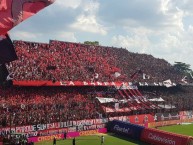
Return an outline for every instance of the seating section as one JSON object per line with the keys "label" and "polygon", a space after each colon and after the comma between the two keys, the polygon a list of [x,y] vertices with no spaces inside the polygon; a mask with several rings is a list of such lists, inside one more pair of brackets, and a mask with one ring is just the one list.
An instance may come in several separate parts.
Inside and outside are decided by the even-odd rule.
{"label": "seating section", "polygon": [[[142,114],[157,108],[158,109],[155,105],[148,101],[144,101],[142,96],[138,95],[135,99],[131,94],[130,100],[127,96],[119,93],[124,90],[117,90],[109,91],[107,87],[45,87],[14,87],[12,88],[0,89],[0,121],[2,126],[9,126],[11,120],[12,125],[20,126],[23,125],[28,125],[51,123],[63,121],[73,120],[92,119],[97,119],[103,117],[108,117],[124,115],[130,115],[138,113]],[[115,109],[115,102],[110,102],[102,103],[95,97],[105,98],[105,97],[118,99],[119,105],[119,109],[120,111],[115,110],[112,112],[107,112],[104,107]],[[128,100],[122,103],[121,100]],[[124,109],[128,107],[130,109]]]}
{"label": "seating section", "polygon": [[[169,111],[173,110],[178,111],[191,109],[193,102],[192,95],[192,88],[184,88],[176,86],[171,88],[146,86],[130,89],[122,87],[118,88],[108,87],[64,87],[20,87],[14,86],[11,88],[0,88],[0,126],[9,126],[11,124],[16,126],[49,123],[72,120],[91,119],[105,117],[120,116],[138,114],[153,113],[166,110],[159,106],[168,104],[176,106],[176,108],[170,108]],[[147,82],[161,82],[169,79],[173,82],[179,82],[183,76],[177,71],[166,61],[162,59],[157,59],[150,55],[133,53],[125,49],[112,47],[96,46],[52,40],[50,44],[20,41],[14,41],[14,43],[19,59],[9,64],[8,68],[13,74],[15,81],[32,81],[36,80],[41,81],[86,81],[117,82],[121,81],[128,82],[132,81]],[[96,97],[105,98],[112,98],[117,101],[101,103]],[[157,98],[162,97],[165,101],[163,102],[153,102],[148,100],[155,97]],[[146,74],[150,76],[147,80],[143,78],[143,74]]]}
{"label": "seating section", "polygon": [[[165,112],[169,112],[173,111],[176,112],[184,110],[188,110],[192,108],[193,100],[191,95],[193,90],[191,87],[184,87],[167,89],[164,87],[157,88],[155,93],[155,88],[151,87],[147,87],[139,88],[143,95],[136,89],[131,90],[125,89],[126,90],[119,89],[119,90],[107,87],[14,87],[10,88],[5,88],[0,89],[0,123],[2,127],[9,126],[11,120],[12,127],[14,125],[18,126],[27,125],[42,124],[58,122],[63,121],[74,120],[91,119],[95,119],[103,117],[124,116],[139,114],[155,113],[160,111]],[[117,101],[111,102],[105,102],[101,103],[96,97],[101,98],[112,98]],[[166,101],[162,102],[152,102],[148,100],[155,97],[161,97]],[[160,104],[172,104],[177,108],[168,108],[164,109],[158,106]],[[118,108],[114,105],[118,102]]]}
{"label": "seating section", "polygon": [[28,87],[16,88],[17,87],[9,89],[0,89],[0,105],[1,103],[0,110],[0,124],[4,126],[9,126],[11,118],[11,124],[19,126],[32,124],[33,125],[39,123],[50,123],[62,121],[73,120],[79,120],[83,119],[98,118],[98,112],[101,112],[100,107],[96,101],[91,94],[86,92],[90,89],[76,88],[63,88],[51,87],[26,88]]}
{"label": "seating section", "polygon": [[[193,98],[192,96],[193,90],[192,86],[178,86],[176,87],[167,88],[165,87],[140,87],[139,90],[144,96],[144,97],[148,99],[159,98],[157,99],[161,98],[165,101],[153,101],[154,104],[159,104],[163,106],[173,106],[177,107],[173,110],[176,110],[176,112],[180,110],[182,111],[185,110],[192,110],[193,106]],[[166,109],[169,111],[170,111],[171,108]]]}
{"label": "seating section", "polygon": [[[151,55],[134,53],[122,48],[107,47],[101,46],[94,46],[77,43],[64,42],[52,40],[49,44],[31,42],[19,41],[14,41],[14,43],[19,59],[9,65],[9,71],[14,73],[14,79],[19,81],[24,80],[35,80],[74,81],[99,81],[103,82],[108,81],[134,81],[132,80],[143,82],[160,82],[165,80],[170,79],[174,82],[179,82],[183,77],[180,73],[173,68],[171,64],[164,60],[155,58]],[[144,80],[142,76],[143,73],[149,75],[151,78]],[[134,74],[138,74],[133,77],[131,78]]]}

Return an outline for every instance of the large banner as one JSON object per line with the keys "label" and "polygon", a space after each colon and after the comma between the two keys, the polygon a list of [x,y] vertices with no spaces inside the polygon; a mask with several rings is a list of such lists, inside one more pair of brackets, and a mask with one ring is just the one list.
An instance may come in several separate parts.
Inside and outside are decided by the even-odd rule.
{"label": "large banner", "polygon": [[127,87],[131,89],[136,89],[136,87],[131,86],[129,82],[95,82],[79,81],[66,81],[54,82],[54,83],[51,81],[15,81],[14,79],[13,83],[14,85],[19,86],[114,86],[119,87],[123,85],[125,86],[129,86]]}
{"label": "large banner", "polygon": [[189,136],[185,136],[171,133],[155,129],[145,128],[142,132],[141,139],[140,137],[141,141],[143,141],[151,144],[158,145],[189,145],[190,140],[191,138]]}
{"label": "large banner", "polygon": [[[53,123],[47,124],[40,124],[34,125],[22,126],[12,127],[11,129],[11,133],[22,133],[29,137],[30,136],[44,135],[51,134],[59,134],[67,130],[71,132],[75,131],[90,130],[102,128],[104,128],[106,123],[109,121],[118,120],[128,122],[135,124],[141,125],[143,126],[147,123],[154,122],[154,118],[153,115],[149,114],[143,114],[145,115],[140,115],[124,116],[114,117],[99,119],[90,119],[74,121],[60,122]],[[6,127],[8,128],[0,128],[0,134],[1,134],[5,135],[10,133],[10,127]]]}
{"label": "large banner", "polygon": [[92,119],[73,121],[61,122],[46,124],[41,124],[24,126],[12,127],[10,130],[10,127],[4,128],[0,128],[0,134],[5,135],[9,134],[10,132],[14,134],[15,133],[21,133],[26,135],[27,137],[32,136],[42,135],[53,134],[58,134],[62,132],[69,131],[67,132],[72,132],[86,130],[91,130],[100,128],[104,128],[106,123],[108,122],[108,119],[104,118],[105,119]]}
{"label": "large banner", "polygon": [[[93,135],[101,133],[107,133],[107,129],[105,128],[100,128],[102,129],[90,130],[86,131],[74,132],[68,132],[67,134],[67,138],[72,138],[80,136],[84,136]],[[54,137],[58,140],[63,139],[64,137],[64,133],[55,135],[44,136],[32,137],[28,138],[28,142],[40,142],[44,141],[53,140],[54,138]]]}
{"label": "large banner", "polygon": [[150,114],[145,114],[141,115],[137,115],[127,116],[111,117],[109,119],[109,121],[118,120],[132,123],[134,124],[143,125],[150,122],[154,122],[154,116]]}
{"label": "large banner", "polygon": [[131,138],[139,140],[142,132],[145,127],[133,124],[130,123],[117,120],[113,120],[113,121],[108,123],[108,128],[110,131],[119,135],[123,135],[128,137],[132,137]]}

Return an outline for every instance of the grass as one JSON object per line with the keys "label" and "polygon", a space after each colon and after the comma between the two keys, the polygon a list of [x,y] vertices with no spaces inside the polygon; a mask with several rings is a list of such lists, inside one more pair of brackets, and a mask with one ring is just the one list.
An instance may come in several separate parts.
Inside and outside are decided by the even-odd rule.
{"label": "grass", "polygon": [[[122,137],[111,134],[107,134],[109,135],[105,135],[105,141],[103,145],[149,145],[144,143],[143,143],[139,141],[134,141],[136,140],[129,139],[125,137]],[[94,135],[92,136],[87,136],[77,137],[76,140],[76,145],[101,145],[100,141],[100,137],[98,135]],[[65,140],[58,140],[56,144],[57,145],[72,145],[72,139],[69,139]],[[53,145],[53,141],[48,141],[44,142],[40,142],[35,144],[36,145]]]}
{"label": "grass", "polygon": [[159,127],[158,129],[170,132],[184,135],[191,136],[193,137],[193,124],[189,124],[185,125],[175,125],[171,126]]}

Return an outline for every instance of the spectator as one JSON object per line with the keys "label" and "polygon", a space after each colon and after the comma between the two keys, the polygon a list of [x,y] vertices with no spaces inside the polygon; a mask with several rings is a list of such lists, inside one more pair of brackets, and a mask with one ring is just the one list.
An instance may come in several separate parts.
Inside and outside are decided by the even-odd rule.
{"label": "spectator", "polygon": [[56,145],[56,138],[54,137],[53,141],[53,145]]}
{"label": "spectator", "polygon": [[67,137],[67,132],[65,130],[64,134],[64,138],[66,141]]}
{"label": "spectator", "polygon": [[72,143],[72,145],[76,145],[76,141],[75,138],[73,138]]}
{"label": "spectator", "polygon": [[103,135],[101,137],[101,145],[105,144],[104,143],[104,141],[105,139]]}
{"label": "spectator", "polygon": [[126,82],[133,81],[130,77],[133,74],[140,68],[142,72],[148,75],[148,79],[144,80],[141,73],[134,81],[142,82],[146,81],[147,82],[152,83],[157,82],[155,83],[166,81],[164,80],[170,79],[174,82],[178,82],[182,79],[183,75],[172,67],[169,63],[162,59],[157,59],[150,55],[144,54],[131,53],[125,49],[121,49],[110,47],[97,46],[93,46],[77,43],[73,43],[58,41],[50,41],[49,44],[20,41],[14,41],[15,46],[20,60],[12,62],[8,67],[10,72],[14,72],[14,79],[19,81],[20,80],[29,80],[54,81],[52,82],[61,81],[99,81],[103,82],[114,81],[124,81]]}

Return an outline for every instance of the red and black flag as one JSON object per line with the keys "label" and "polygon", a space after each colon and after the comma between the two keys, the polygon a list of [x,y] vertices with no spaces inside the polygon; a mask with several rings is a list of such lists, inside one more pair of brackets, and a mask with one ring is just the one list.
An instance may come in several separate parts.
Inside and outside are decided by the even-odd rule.
{"label": "red and black flag", "polygon": [[34,15],[41,10],[48,6],[52,4],[56,0],[0,0],[0,35],[4,35],[10,30],[14,27],[21,23],[21,22]]}
{"label": "red and black flag", "polygon": [[41,10],[48,6],[52,4],[56,0],[0,0],[0,84],[5,80],[8,74],[8,72],[6,68],[5,63],[13,61],[17,59],[17,56],[15,52],[14,47],[12,42],[7,34],[9,30],[10,30],[28,18],[34,15]]}
{"label": "red and black flag", "polygon": [[0,0],[0,64],[1,64],[12,61],[16,59],[17,59],[13,45],[8,35],[7,34],[9,30],[21,23],[21,22],[34,15],[41,10],[48,6],[52,4],[55,0]]}

